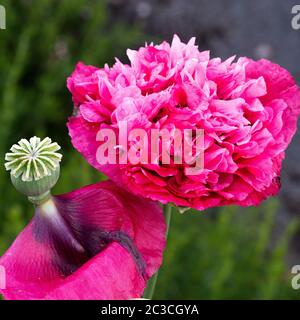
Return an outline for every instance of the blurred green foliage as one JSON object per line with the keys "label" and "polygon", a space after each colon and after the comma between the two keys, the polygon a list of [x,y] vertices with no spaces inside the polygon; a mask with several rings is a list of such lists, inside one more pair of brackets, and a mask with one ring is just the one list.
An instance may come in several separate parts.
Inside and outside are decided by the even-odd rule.
{"label": "blurred green foliage", "polygon": [[291,278],[290,272],[287,268],[285,260],[291,238],[299,228],[298,221],[294,220],[289,223],[285,230],[280,230],[275,236],[274,231],[278,209],[278,204],[275,198],[267,201],[259,207],[243,208],[233,207],[226,207],[202,213],[191,210],[187,213],[180,214],[173,209],[171,225],[167,248],[165,253],[164,264],[161,269],[156,292],[154,298],[159,299],[176,299],[180,298],[187,299],[298,299],[300,294],[291,288],[290,282]]}
{"label": "blurred green foliage", "polygon": [[[4,0],[0,3],[6,7],[7,17],[7,29],[0,32],[0,165],[0,255],[4,252],[11,242],[30,219],[33,209],[26,199],[14,190],[4,169],[4,155],[10,146],[21,138],[36,135],[42,137],[48,136],[59,143],[63,150],[62,175],[53,193],[66,192],[81,186],[104,179],[102,175],[91,168],[71,146],[65,124],[72,111],[71,97],[65,86],[66,78],[72,71],[77,61],[81,60],[88,64],[101,66],[105,63],[112,63],[115,55],[123,59],[126,48],[143,42],[145,38],[136,27],[110,21],[108,17],[104,1],[70,0],[24,0],[16,1]],[[271,240],[277,210],[273,200],[258,208],[240,209],[234,207],[217,210],[210,210],[205,214],[191,212],[181,215],[174,211],[169,240],[164,263],[159,279],[155,298],[172,299],[204,299],[235,298],[246,299],[297,298],[297,292],[292,290],[290,284],[290,275],[285,264],[285,259],[291,237],[298,225],[293,221],[276,241]]]}

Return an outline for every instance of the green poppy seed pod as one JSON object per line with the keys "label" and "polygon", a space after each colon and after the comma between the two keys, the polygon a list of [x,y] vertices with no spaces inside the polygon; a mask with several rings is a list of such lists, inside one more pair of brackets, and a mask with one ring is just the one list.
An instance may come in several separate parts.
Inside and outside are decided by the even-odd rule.
{"label": "green poppy seed pod", "polygon": [[6,170],[10,171],[11,181],[17,190],[28,197],[30,201],[36,204],[40,204],[47,200],[50,196],[50,190],[55,185],[58,180],[60,172],[60,163],[62,156],[58,151],[60,147],[57,143],[53,142],[48,137],[42,140],[37,137],[33,137],[28,140],[22,139],[16,144],[11,147],[10,152],[5,155],[6,164],[5,165]]}

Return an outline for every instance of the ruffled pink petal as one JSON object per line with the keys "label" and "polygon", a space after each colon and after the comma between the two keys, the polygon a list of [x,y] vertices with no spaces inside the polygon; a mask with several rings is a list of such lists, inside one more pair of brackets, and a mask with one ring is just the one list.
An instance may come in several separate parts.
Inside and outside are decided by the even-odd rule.
{"label": "ruffled pink petal", "polygon": [[92,75],[99,69],[93,66],[88,66],[81,62],[78,62],[74,71],[67,81],[67,86],[73,96],[73,101],[75,105],[79,105],[81,103],[85,102],[88,96],[97,96],[97,79]]}

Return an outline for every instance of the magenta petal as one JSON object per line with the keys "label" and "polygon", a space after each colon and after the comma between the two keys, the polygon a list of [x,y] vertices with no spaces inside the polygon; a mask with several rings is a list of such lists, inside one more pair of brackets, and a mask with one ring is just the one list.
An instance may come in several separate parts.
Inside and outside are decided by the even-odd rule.
{"label": "magenta petal", "polygon": [[6,270],[7,286],[5,290],[0,291],[7,299],[127,299],[141,296],[148,279],[160,267],[165,241],[165,225],[161,208],[153,202],[134,197],[118,187],[110,181],[106,181],[79,189],[53,198],[57,211],[50,214],[37,210],[34,217],[8,250],[0,259],[0,265],[4,266]]}
{"label": "magenta petal", "polygon": [[[110,181],[105,181],[100,183],[84,187],[64,195],[56,196],[59,205],[68,210],[65,213],[69,213],[68,203],[72,205],[71,211],[75,222],[81,226],[87,226],[90,228],[91,225],[106,231],[113,231],[120,230],[126,233],[133,239],[147,266],[146,270],[147,278],[151,277],[161,264],[162,257],[162,253],[165,243],[165,234],[166,228],[163,215],[162,210],[157,203],[132,194],[119,187],[114,183]],[[63,209],[59,211],[63,212]]]}
{"label": "magenta petal", "polygon": [[99,299],[103,300],[136,298],[140,297],[145,287],[145,281],[139,273],[137,273],[135,264],[130,254],[123,247],[116,243],[112,243],[109,247],[89,261],[82,267],[45,296],[46,299],[55,299],[59,300],[72,299],[74,300]]}

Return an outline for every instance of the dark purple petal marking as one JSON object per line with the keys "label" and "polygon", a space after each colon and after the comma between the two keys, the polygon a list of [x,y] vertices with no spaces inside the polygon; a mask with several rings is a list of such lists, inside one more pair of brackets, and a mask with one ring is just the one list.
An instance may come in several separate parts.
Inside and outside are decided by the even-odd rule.
{"label": "dark purple petal marking", "polygon": [[123,247],[129,251],[132,256],[141,275],[145,278],[147,276],[145,275],[146,269],[146,264],[142,256],[131,237],[129,237],[125,232],[119,231],[115,231],[117,232],[109,232],[108,237],[111,241],[113,241],[117,242],[123,246]]}
{"label": "dark purple petal marking", "polygon": [[62,210],[59,211],[60,207],[59,203],[53,204],[49,211],[49,207],[46,212],[37,207],[36,216],[33,225],[33,233],[36,240],[47,246],[51,243],[51,248],[53,252],[53,263],[60,271],[63,276],[68,276],[74,272],[87,261],[105,249],[111,242],[117,242],[125,248],[132,256],[135,262],[137,268],[141,275],[145,277],[146,264],[142,256],[131,237],[126,233],[122,231],[106,231],[96,226],[88,225],[84,225],[83,221],[76,221],[75,215],[68,214]]}
{"label": "dark purple petal marking", "polygon": [[46,246],[50,245],[53,253],[53,263],[60,271],[62,275],[66,276],[74,272],[90,258],[83,247],[74,236],[69,228],[65,223],[62,218],[58,215],[54,217],[49,217],[45,215],[38,209],[33,224],[33,234],[36,240],[42,243]]}

